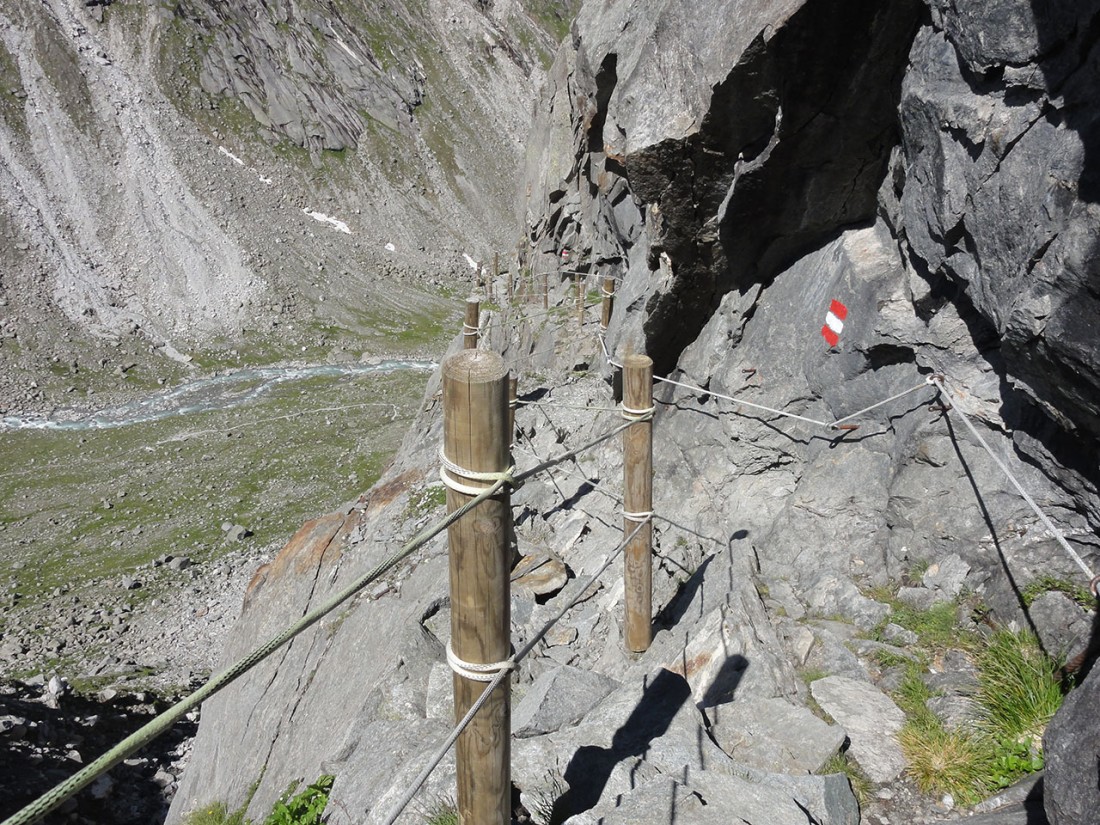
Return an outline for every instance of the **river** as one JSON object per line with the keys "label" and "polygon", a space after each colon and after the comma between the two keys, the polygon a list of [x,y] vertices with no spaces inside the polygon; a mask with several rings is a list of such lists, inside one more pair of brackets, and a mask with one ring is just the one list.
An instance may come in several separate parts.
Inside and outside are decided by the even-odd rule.
{"label": "river", "polygon": [[201,378],[131,401],[90,414],[73,411],[58,411],[52,417],[8,415],[0,419],[0,431],[29,430],[47,430],[72,431],[115,428],[158,421],[173,417],[238,407],[257,401],[277,385],[315,378],[333,378],[399,371],[430,371],[438,366],[435,361],[412,360],[384,360],[380,362],[252,368]]}

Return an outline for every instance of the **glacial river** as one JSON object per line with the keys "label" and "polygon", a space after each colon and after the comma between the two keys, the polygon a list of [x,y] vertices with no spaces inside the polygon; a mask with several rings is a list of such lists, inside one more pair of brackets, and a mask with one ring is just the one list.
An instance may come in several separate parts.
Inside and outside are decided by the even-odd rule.
{"label": "glacial river", "polygon": [[257,401],[277,385],[317,378],[334,378],[400,371],[431,371],[438,365],[432,361],[408,360],[384,360],[372,363],[253,368],[194,380],[160,392],[88,415],[72,411],[59,411],[51,417],[7,415],[0,419],[0,431],[25,430],[52,430],[71,431],[114,428],[158,421],[173,417],[238,407]]}

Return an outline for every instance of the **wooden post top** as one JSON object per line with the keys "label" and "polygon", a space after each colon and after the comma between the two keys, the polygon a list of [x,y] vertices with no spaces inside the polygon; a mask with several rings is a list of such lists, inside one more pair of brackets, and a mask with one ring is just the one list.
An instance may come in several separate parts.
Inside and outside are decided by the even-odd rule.
{"label": "wooden post top", "polygon": [[472,384],[492,383],[501,379],[508,372],[503,358],[495,352],[471,349],[458,352],[450,356],[444,361],[442,370],[444,378],[457,380]]}

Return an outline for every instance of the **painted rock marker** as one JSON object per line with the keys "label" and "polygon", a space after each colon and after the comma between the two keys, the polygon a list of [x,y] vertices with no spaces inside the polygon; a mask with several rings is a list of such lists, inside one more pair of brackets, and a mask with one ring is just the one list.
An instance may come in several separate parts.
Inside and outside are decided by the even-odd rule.
{"label": "painted rock marker", "polygon": [[841,332],[843,331],[844,323],[848,313],[847,307],[843,304],[836,300],[832,300],[828,311],[826,315],[825,324],[822,328],[821,333],[831,348],[838,345]]}

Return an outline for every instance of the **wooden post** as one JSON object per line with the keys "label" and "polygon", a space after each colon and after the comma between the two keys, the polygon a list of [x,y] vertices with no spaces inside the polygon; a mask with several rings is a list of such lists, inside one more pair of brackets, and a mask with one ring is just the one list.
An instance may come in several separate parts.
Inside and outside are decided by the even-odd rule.
{"label": "wooden post", "polygon": [[500,275],[499,257],[499,253],[494,252],[490,281],[490,293],[489,297],[490,301],[493,301],[496,294],[496,283]]}
{"label": "wooden post", "polygon": [[[624,634],[627,650],[634,652],[643,652],[648,649],[652,638],[652,578],[651,555],[652,525],[649,518],[652,508],[652,420],[635,422],[624,431],[624,535],[628,535],[642,525],[625,549],[624,565],[626,614]],[[624,386],[623,401],[624,417],[628,418],[652,407],[652,359],[643,355],[630,355],[624,359],[623,382]]]}
{"label": "wooden post", "polygon": [[601,329],[606,330],[609,326],[612,315],[614,302],[615,279],[611,276],[605,276],[603,280],[602,293]]}
{"label": "wooden post", "polygon": [[478,345],[478,337],[480,314],[480,303],[477,295],[472,295],[466,299],[465,316],[463,327],[463,349],[466,350],[476,349]]}
{"label": "wooden post", "polygon": [[543,310],[549,310],[549,274],[544,272],[542,284],[543,288]]}
{"label": "wooden post", "polygon": [[[509,538],[511,531],[510,497],[506,488],[448,528],[451,607],[451,649],[455,658],[469,664],[487,664],[506,661],[510,654]],[[503,359],[495,353],[474,349],[454,354],[443,364],[444,453],[450,465],[474,472],[501,472],[510,465],[510,440],[506,431],[508,416],[508,381]],[[510,676],[504,679],[456,742],[458,806],[462,825],[509,825],[511,818],[510,743]],[[459,722],[487,686],[456,672],[453,677],[455,720]],[[470,479],[448,466],[444,474],[467,488],[486,488],[493,482]],[[449,513],[468,503],[474,496],[448,487],[446,494]]]}
{"label": "wooden post", "polygon": [[579,326],[583,327],[584,319],[584,302],[583,287],[584,279],[581,274],[578,272],[574,273],[576,297],[576,303],[578,322]]}
{"label": "wooden post", "polygon": [[514,443],[515,429],[515,413],[517,404],[518,392],[518,378],[510,374],[508,382],[509,413],[508,424],[509,439],[510,443]]}

